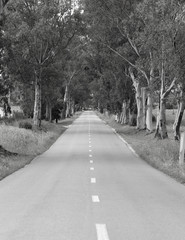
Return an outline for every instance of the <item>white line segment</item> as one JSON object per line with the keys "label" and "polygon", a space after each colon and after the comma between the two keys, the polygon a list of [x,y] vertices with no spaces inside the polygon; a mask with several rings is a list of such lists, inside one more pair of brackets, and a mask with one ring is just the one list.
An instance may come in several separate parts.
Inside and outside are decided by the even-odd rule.
{"label": "white line segment", "polygon": [[93,160],[90,160],[90,163],[93,163]]}
{"label": "white line segment", "polygon": [[100,200],[98,196],[97,195],[93,195],[92,198],[92,202],[93,202],[95,203],[100,202]]}
{"label": "white line segment", "polygon": [[97,239],[100,240],[109,240],[109,238],[106,226],[105,224],[96,224]]}
{"label": "white line segment", "polygon": [[93,171],[94,171],[94,167],[91,167],[90,170]]}
{"label": "white line segment", "polygon": [[91,183],[96,183],[96,178],[91,178]]}

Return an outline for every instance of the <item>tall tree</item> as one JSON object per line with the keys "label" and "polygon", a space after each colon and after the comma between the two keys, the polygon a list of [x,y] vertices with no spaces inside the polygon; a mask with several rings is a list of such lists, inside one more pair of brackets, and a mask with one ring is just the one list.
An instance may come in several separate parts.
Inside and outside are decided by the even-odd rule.
{"label": "tall tree", "polygon": [[43,78],[43,69],[51,64],[56,60],[57,56],[65,50],[71,42],[78,30],[81,21],[79,12],[74,9],[72,10],[71,1],[62,2],[54,1],[53,2],[47,1],[35,1],[29,0],[23,1],[19,0],[11,5],[12,10],[9,15],[9,20],[6,26],[12,43],[12,50],[17,47],[17,45],[22,46],[22,57],[28,61],[32,67],[35,78],[35,87],[34,120],[35,125],[39,126],[41,122],[41,94]]}

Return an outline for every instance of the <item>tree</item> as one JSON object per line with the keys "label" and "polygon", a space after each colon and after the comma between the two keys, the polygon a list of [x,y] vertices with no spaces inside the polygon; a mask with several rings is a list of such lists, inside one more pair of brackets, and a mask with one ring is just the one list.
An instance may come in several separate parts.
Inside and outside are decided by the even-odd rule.
{"label": "tree", "polygon": [[43,1],[35,1],[29,0],[23,1],[19,0],[11,5],[11,11],[9,14],[9,20],[6,26],[9,33],[8,35],[11,39],[13,52],[16,47],[21,48],[22,56],[30,65],[34,74],[35,90],[34,115],[33,117],[35,125],[39,126],[41,123],[41,99],[42,85],[44,80],[43,77],[43,69],[51,65],[62,52],[68,47],[78,30],[81,21],[79,13],[75,10],[71,12],[71,1],[61,2],[55,1],[51,2],[42,0]]}
{"label": "tree", "polygon": [[[124,62],[127,67],[127,74],[130,74],[136,94],[137,112],[137,128],[142,129],[146,127],[147,130],[152,131],[152,108],[153,96],[156,86],[157,79],[160,79],[161,84],[160,89],[160,98],[158,119],[156,129],[156,136],[163,138],[167,137],[165,114],[165,101],[174,85],[178,76],[178,59],[174,51],[174,38],[176,34],[176,19],[179,9],[179,3],[176,1],[152,1],[154,0],[147,1],[143,0],[133,1],[107,1],[99,0],[92,4],[90,1],[86,0],[87,15],[91,14],[91,18],[89,21],[92,31],[91,32],[90,39],[97,41],[114,53]],[[145,103],[147,98],[147,106]]]}

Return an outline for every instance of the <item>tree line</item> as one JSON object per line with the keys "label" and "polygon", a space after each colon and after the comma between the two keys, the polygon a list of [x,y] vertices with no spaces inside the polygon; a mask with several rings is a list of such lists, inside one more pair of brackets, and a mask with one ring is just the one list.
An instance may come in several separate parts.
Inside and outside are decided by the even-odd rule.
{"label": "tree line", "polygon": [[184,111],[185,87],[184,77],[185,71],[184,57],[185,43],[185,0],[98,0],[94,1],[88,0],[80,0],[76,1],[70,0],[63,1],[59,0],[29,0],[5,1],[1,0],[0,8],[1,12],[0,51],[1,59],[0,65],[1,75],[1,96],[5,95],[17,86],[21,95],[21,105],[27,115],[33,116],[34,125],[39,125],[42,118],[52,120],[52,112],[61,111],[64,118],[75,111],[75,106],[91,106],[101,110],[106,109],[110,112],[115,113],[118,121],[124,124],[136,125],[137,129],[146,129],[149,133],[154,131],[152,122],[154,106],[158,108],[155,132],[155,136],[163,139],[168,137],[166,125],[166,104],[172,101],[177,110],[174,126],[174,138],[179,141],[180,135],[180,128]]}
{"label": "tree line", "polygon": [[94,89],[94,100],[99,108],[109,109],[109,111],[117,113],[117,120],[125,124],[136,124],[137,129],[145,129],[149,132],[153,132],[152,121],[152,113],[154,106],[157,106],[158,110],[155,132],[155,136],[163,139],[168,137],[166,125],[166,104],[172,97],[178,110],[174,124],[174,138],[179,141],[180,135],[180,127],[184,110],[184,105],[185,83],[184,79],[185,71],[184,62],[185,56],[184,52],[185,34],[185,10],[184,12],[185,1],[177,0],[121,0],[95,0],[97,1],[84,0],[85,4],[85,13],[88,24],[89,36],[92,50],[90,62],[91,68],[95,70],[95,77],[91,87]]}
{"label": "tree line", "polygon": [[84,76],[83,61],[78,61],[82,58],[84,50],[84,45],[82,37],[85,30],[85,25],[82,18],[81,10],[81,6],[70,0],[63,1],[57,0],[52,1],[44,0],[31,0],[1,1],[1,34],[0,38],[1,42],[1,60],[0,64],[1,78],[1,96],[6,97],[6,95],[18,89],[18,100],[25,114],[33,118],[34,125],[40,126],[43,118],[51,121],[53,117],[59,118],[58,114],[67,117],[75,111],[75,106],[80,109],[83,105],[84,101],[88,94],[87,84],[84,84]]}

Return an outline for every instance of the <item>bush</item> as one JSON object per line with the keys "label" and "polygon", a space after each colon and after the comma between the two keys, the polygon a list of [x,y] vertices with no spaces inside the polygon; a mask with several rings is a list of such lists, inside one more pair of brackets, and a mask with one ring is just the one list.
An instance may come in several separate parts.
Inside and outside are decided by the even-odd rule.
{"label": "bush", "polygon": [[19,122],[19,128],[30,129],[32,129],[32,124],[29,122],[24,122],[26,121],[23,122]]}

